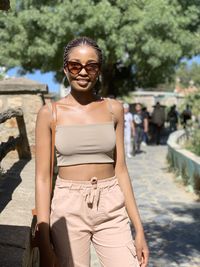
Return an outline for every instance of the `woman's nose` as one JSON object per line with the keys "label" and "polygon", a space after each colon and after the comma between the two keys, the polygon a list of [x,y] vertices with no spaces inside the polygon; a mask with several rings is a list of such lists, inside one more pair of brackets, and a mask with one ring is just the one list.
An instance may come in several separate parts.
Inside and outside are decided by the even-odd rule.
{"label": "woman's nose", "polygon": [[84,75],[88,75],[85,69],[86,68],[82,68],[82,69],[79,73],[79,74]]}

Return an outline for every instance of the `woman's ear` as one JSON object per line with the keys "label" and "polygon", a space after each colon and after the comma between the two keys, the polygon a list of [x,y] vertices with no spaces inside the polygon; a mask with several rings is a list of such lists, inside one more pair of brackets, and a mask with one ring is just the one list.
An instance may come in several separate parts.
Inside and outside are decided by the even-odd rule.
{"label": "woman's ear", "polygon": [[68,82],[69,80],[69,73],[67,69],[64,69],[64,73],[67,78]]}
{"label": "woman's ear", "polygon": [[64,69],[64,72],[67,77],[67,71],[68,70]]}

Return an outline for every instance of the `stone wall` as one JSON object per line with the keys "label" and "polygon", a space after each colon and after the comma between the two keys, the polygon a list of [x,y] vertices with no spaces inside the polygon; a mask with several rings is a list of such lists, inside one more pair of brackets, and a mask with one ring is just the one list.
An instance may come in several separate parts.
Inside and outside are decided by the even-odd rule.
{"label": "stone wall", "polygon": [[[16,94],[18,95],[12,94],[6,94],[0,95],[0,112],[5,111],[10,108],[14,108],[21,107],[24,113],[24,119],[26,127],[27,135],[32,154],[34,154],[35,142],[35,125],[37,114],[39,110],[42,106],[43,104],[43,100],[41,94],[30,94],[26,93],[28,94]],[[19,133],[15,117],[10,119],[0,125],[0,142],[4,142],[7,141],[9,136],[13,136],[16,137]]]}
{"label": "stone wall", "polygon": [[189,151],[185,149],[184,149],[183,145],[185,140],[186,140],[186,134],[185,130],[180,130],[171,134],[167,142],[168,146],[168,154],[167,158],[171,168],[176,173],[177,179],[180,179],[187,186],[189,190],[196,193],[200,196],[200,157]]}
{"label": "stone wall", "polygon": [[153,111],[153,106],[157,103],[155,102],[160,102],[161,105],[167,106],[169,107],[175,104],[178,108],[183,101],[184,97],[172,92],[151,91],[150,91],[138,91],[134,92],[131,92],[132,102],[132,103],[136,103],[138,102],[145,105],[150,113],[151,112]]}

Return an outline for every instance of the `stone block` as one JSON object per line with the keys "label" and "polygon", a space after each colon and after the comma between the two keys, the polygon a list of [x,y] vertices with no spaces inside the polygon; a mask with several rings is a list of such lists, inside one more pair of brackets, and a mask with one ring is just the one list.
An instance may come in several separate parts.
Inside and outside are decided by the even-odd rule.
{"label": "stone block", "polygon": [[9,108],[23,107],[22,106],[22,97],[20,96],[15,96],[11,97],[11,96],[7,99],[8,107]]}
{"label": "stone block", "polygon": [[2,112],[7,109],[7,96],[3,95],[0,95],[0,112]]}
{"label": "stone block", "polygon": [[43,103],[42,105],[42,100],[40,96],[38,95],[26,95],[24,96],[23,97],[23,106],[26,113],[32,113],[37,114],[39,110],[42,107]]}
{"label": "stone block", "polygon": [[3,108],[3,99],[0,98],[0,110],[4,109]]}
{"label": "stone block", "polygon": [[10,118],[12,119],[7,120],[4,124],[5,127],[10,128],[17,128],[17,126],[18,128],[17,123],[15,118]]}

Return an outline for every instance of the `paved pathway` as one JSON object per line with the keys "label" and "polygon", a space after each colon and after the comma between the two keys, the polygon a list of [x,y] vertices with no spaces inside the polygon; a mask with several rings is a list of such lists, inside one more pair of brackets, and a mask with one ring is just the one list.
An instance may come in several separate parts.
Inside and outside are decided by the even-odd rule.
{"label": "paved pathway", "polygon": [[148,241],[150,248],[151,255],[149,267],[200,267],[200,206],[196,196],[187,192],[183,186],[174,182],[173,174],[167,172],[167,167],[166,158],[167,148],[163,146],[159,146],[157,147],[148,147],[145,149],[147,153],[140,154],[133,159],[129,160],[128,164],[132,180],[137,201],[147,235]]}
{"label": "paved pathway", "polygon": [[30,161],[28,162],[24,160],[18,161],[16,163],[16,157],[8,156],[2,161],[1,166],[6,173],[3,177],[0,174],[0,267],[22,267],[22,260],[24,256],[24,253],[27,242],[29,230],[29,227],[31,223],[31,210],[34,205],[34,161]]}
{"label": "paved pathway", "polygon": [[[149,267],[200,267],[200,206],[195,195],[186,191],[185,187],[174,182],[173,175],[167,171],[166,155],[167,151],[166,146],[150,146],[143,149],[146,153],[140,154],[133,158],[128,160],[128,165],[129,171],[133,184],[135,195],[147,236],[150,252],[151,253]],[[93,262],[92,267],[98,267],[100,266],[94,256],[94,251],[93,254]]]}
{"label": "paved pathway", "polygon": [[[136,198],[146,232],[151,254],[149,267],[200,267],[200,207],[196,197],[192,193],[188,193],[183,186],[174,182],[173,175],[167,172],[166,155],[168,149],[164,146],[153,147],[152,146],[143,148],[146,152],[128,160],[128,166],[133,185]],[[9,161],[4,165],[8,167],[12,166],[5,180],[0,179],[0,208],[2,212],[0,216],[0,267],[21,267],[21,258],[24,252],[25,236],[28,231],[28,226],[30,225],[31,215],[30,210],[33,206],[34,198],[34,160],[27,163],[22,161],[14,164],[14,167]],[[91,267],[99,267],[98,259],[96,258],[94,250],[92,250],[92,262]]]}

